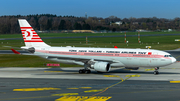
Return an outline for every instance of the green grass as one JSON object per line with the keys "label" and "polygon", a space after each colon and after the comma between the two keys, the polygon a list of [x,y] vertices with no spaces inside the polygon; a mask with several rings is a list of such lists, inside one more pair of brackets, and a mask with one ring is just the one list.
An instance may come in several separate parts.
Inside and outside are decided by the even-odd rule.
{"label": "green grass", "polygon": [[[120,33],[38,33],[38,34],[41,38],[46,37],[62,37],[77,36],[103,36],[118,35],[124,35],[124,32]],[[141,35],[154,34],[173,34],[180,33],[180,31],[173,31],[171,32],[140,32]],[[19,32],[19,34],[0,34],[0,39],[3,38],[22,38],[22,36]],[[130,35],[138,35],[138,32],[128,32],[125,34]]]}
{"label": "green grass", "polygon": [[[41,58],[37,56],[22,55],[10,54],[0,54],[0,66],[3,67],[46,67],[45,64],[48,63],[56,63],[58,62],[54,62],[43,58]],[[61,64],[60,64],[60,66],[65,67],[66,67],[79,66],[77,65]]]}
{"label": "green grass", "polygon": [[[86,44],[86,39],[84,38],[74,38],[54,39],[43,39],[43,41],[52,46],[66,46],[85,47],[96,47],[109,48],[113,48],[115,45],[119,47],[120,48],[145,48],[145,46],[150,46],[153,48],[151,49],[165,50],[169,50],[176,49],[180,47],[180,42],[176,42],[175,39],[180,39],[180,36],[142,36],[141,39],[141,44],[138,43],[138,37],[127,37],[127,39],[129,42],[129,44],[124,43],[124,37],[110,37],[92,38],[88,38],[88,44]],[[45,67],[44,64],[45,63],[58,63],[56,62],[51,61],[35,56],[15,55],[10,55],[0,54],[0,66],[3,67]],[[95,33],[97,34],[91,33],[68,33],[70,34],[62,33],[47,33],[43,34],[39,34],[41,38],[42,37],[51,37],[78,36],[99,36],[103,34],[106,35],[114,35],[125,34],[123,33]],[[10,48],[8,47],[3,47],[6,46],[19,47],[24,46],[24,44],[23,40],[1,40],[0,43],[0,50],[10,50]],[[0,37],[3,36],[3,38],[20,38],[23,36],[20,34],[15,34],[11,35],[0,35]],[[170,34],[170,32],[146,32],[145,33],[141,33],[141,35],[144,34]],[[61,67],[73,67],[77,65],[73,65],[61,64]],[[134,35],[138,33],[136,32],[130,32],[132,33],[127,33],[127,35]],[[172,33],[180,33],[180,32],[171,32]]]}
{"label": "green grass", "polygon": [[[163,50],[167,50],[179,48],[180,46],[180,42],[176,42],[175,39],[180,39],[180,36],[142,36],[141,39],[141,44],[138,43],[138,38],[136,37],[126,37],[127,41],[129,41],[128,46],[125,42],[124,44],[124,37],[110,37],[92,38],[88,38],[88,44],[86,44],[86,38],[73,38],[55,39],[43,39],[43,41],[52,46],[67,46],[84,47],[94,47],[111,48],[115,46],[115,45],[119,47],[120,48],[145,48],[145,46],[152,46],[153,49]],[[0,50],[6,50],[11,48],[9,48],[5,46],[19,47],[24,46],[24,44],[23,40],[1,40],[0,45]]]}

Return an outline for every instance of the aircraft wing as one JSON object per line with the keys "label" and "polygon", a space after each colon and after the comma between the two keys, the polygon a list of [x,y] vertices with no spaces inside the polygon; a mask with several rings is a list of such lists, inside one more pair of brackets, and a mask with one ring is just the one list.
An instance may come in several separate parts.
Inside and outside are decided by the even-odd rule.
{"label": "aircraft wing", "polygon": [[77,57],[63,56],[49,56],[45,58],[49,59],[53,58],[62,59],[66,59],[70,60],[81,61],[85,63],[86,62],[90,60],[99,61],[107,62],[112,63],[116,63],[120,62],[120,61],[108,59],[94,58],[81,57]]}

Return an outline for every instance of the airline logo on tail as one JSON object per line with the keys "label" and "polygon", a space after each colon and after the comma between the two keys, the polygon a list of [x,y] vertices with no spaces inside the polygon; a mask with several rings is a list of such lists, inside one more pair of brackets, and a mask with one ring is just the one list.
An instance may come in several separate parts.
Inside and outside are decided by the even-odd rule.
{"label": "airline logo on tail", "polygon": [[41,39],[33,29],[32,27],[21,27],[22,34],[25,42],[43,42]]}
{"label": "airline logo on tail", "polygon": [[27,29],[24,33],[26,40],[31,40],[33,36],[33,34],[31,30],[29,29]]}
{"label": "airline logo on tail", "polygon": [[26,47],[50,47],[50,46],[43,42],[36,32],[35,31],[28,22],[24,19],[18,19],[21,30],[24,40]]}

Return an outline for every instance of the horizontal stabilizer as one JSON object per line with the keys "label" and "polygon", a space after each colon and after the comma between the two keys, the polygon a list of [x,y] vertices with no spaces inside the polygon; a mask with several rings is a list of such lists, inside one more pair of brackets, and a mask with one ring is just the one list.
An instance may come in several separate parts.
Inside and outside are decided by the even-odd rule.
{"label": "horizontal stabilizer", "polygon": [[16,54],[22,54],[17,51],[13,49],[10,49]]}
{"label": "horizontal stabilizer", "polygon": [[119,48],[116,46],[114,46],[114,48]]}

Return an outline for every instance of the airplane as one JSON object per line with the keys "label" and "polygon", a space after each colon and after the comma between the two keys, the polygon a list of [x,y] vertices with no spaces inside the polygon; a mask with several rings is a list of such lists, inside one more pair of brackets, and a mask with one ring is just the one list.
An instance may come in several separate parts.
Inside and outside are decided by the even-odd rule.
{"label": "airplane", "polygon": [[[98,72],[109,72],[111,68],[111,67],[115,67],[136,68],[142,67],[146,68],[150,68],[155,67],[154,75],[159,74],[158,69],[163,66],[169,65],[175,62],[177,60],[168,53],[163,51],[150,49],[137,49],[117,48],[118,47],[112,48],[99,48],[79,47],[73,47],[69,46],[63,47],[53,47],[47,44],[42,40],[31,26],[27,21],[26,19],[18,19],[18,20],[23,37],[26,46],[22,46],[21,49],[28,51],[34,55],[40,56],[40,57],[55,61],[57,61],[61,63],[72,64],[76,64],[84,66],[84,69],[80,69],[79,71],[80,75],[82,73],[91,73],[91,69],[93,69]],[[13,50],[16,54],[20,54],[18,52]]]}

